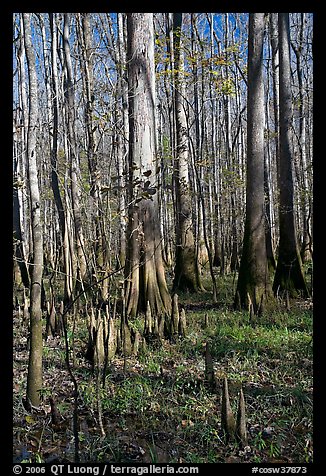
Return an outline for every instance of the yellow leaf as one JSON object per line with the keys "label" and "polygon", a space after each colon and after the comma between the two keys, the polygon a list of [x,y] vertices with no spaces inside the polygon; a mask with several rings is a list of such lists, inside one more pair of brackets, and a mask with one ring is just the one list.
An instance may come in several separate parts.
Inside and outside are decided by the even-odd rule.
{"label": "yellow leaf", "polygon": [[32,416],[28,415],[27,416],[26,414],[25,419],[28,424],[34,424],[35,422],[34,418]]}

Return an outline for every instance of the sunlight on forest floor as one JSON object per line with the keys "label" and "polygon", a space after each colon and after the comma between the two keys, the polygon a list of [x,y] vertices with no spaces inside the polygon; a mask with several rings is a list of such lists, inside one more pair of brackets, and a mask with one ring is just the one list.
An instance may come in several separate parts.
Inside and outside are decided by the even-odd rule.
{"label": "sunlight on forest floor", "polygon": [[[161,346],[150,346],[136,358],[127,358],[125,373],[123,358],[114,358],[108,370],[105,385],[98,394],[92,367],[84,358],[87,341],[87,329],[80,324],[74,338],[74,371],[79,387],[80,461],[100,462],[195,463],[228,462],[266,462],[303,463],[312,461],[312,307],[311,301],[292,302],[290,312],[282,303],[274,313],[262,317],[255,327],[250,326],[248,313],[231,311],[226,294],[222,305],[212,306],[203,293],[195,296],[185,295],[179,297],[179,303],[187,309],[187,336],[174,342],[163,341]],[[44,345],[44,368],[43,411],[29,414],[23,408],[22,401],[25,391],[28,358],[26,332],[15,319],[14,360],[14,449],[17,461],[64,462],[74,461],[74,448],[72,426],[73,400],[73,387],[65,366],[64,340],[60,337],[49,340]],[[246,405],[248,445],[243,449],[236,443],[226,443],[221,426],[221,393],[222,379],[228,377],[231,404],[235,413],[239,389],[242,384]],[[216,391],[212,391],[205,380],[204,349],[206,342],[210,343],[217,385]],[[61,420],[55,425],[51,422],[50,395],[54,399]],[[102,404],[103,423],[106,436],[101,436],[98,420],[98,398]],[[73,336],[70,328],[69,339],[72,347]]]}

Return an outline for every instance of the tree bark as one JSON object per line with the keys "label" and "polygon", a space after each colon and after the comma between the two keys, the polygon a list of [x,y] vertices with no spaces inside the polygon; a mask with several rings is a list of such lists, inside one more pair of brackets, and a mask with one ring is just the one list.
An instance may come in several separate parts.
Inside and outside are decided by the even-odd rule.
{"label": "tree bark", "polygon": [[266,250],[265,233],[264,186],[264,96],[263,71],[264,13],[251,13],[249,17],[248,62],[248,99],[247,122],[248,126],[247,133],[247,177],[246,200],[246,217],[243,248],[239,273],[235,303],[236,307],[248,308],[252,304],[254,314],[260,312],[263,298],[270,293],[268,275]]}
{"label": "tree bark", "polygon": [[37,79],[34,50],[32,44],[31,21],[31,14],[24,12],[23,17],[26,56],[28,68],[29,94],[29,117],[27,141],[28,171],[28,177],[30,200],[33,249],[30,301],[30,346],[27,381],[27,399],[34,406],[39,406],[40,402],[40,396],[39,392],[42,387],[42,322],[41,293],[43,270],[43,244],[41,214],[41,206],[38,179],[38,173],[36,141],[38,110],[38,98]]}
{"label": "tree bark", "polygon": [[304,278],[301,259],[298,247],[297,240],[295,223],[293,173],[292,169],[293,159],[293,153],[291,145],[292,98],[291,91],[290,46],[289,13],[280,13],[278,17],[279,38],[280,80],[279,96],[280,102],[279,116],[280,120],[280,180],[279,184],[280,190],[279,227],[280,236],[278,258],[273,287],[275,293],[284,291],[288,292],[290,296],[296,296],[299,292],[306,298],[309,294]]}
{"label": "tree bark", "polygon": [[16,270],[14,277],[14,283],[18,285],[22,283],[25,288],[30,288],[30,279],[24,251],[23,242],[22,227],[21,204],[19,197],[19,188],[23,186],[23,177],[20,171],[20,163],[18,149],[17,151],[18,146],[17,131],[14,123],[14,167],[13,176],[14,180],[13,193],[13,227],[15,268]]}
{"label": "tree bark", "polygon": [[58,214],[61,237],[63,257],[64,285],[64,300],[67,304],[71,299],[73,290],[72,275],[70,271],[71,266],[70,261],[71,261],[68,236],[67,233],[67,219],[60,191],[59,183],[58,160],[59,107],[58,97],[59,93],[57,63],[57,50],[58,46],[57,37],[56,15],[50,12],[49,16],[51,35],[51,53],[52,73],[51,90],[52,118],[52,139],[50,148],[51,154],[51,185],[55,203]]}
{"label": "tree bark", "polygon": [[275,151],[277,170],[277,180],[279,184],[280,165],[279,140],[279,52],[278,29],[278,22],[277,13],[271,13],[270,16],[269,30],[272,53],[272,66],[273,88],[273,102],[274,124],[275,147]]}
{"label": "tree bark", "polygon": [[121,95],[122,117],[122,122],[120,130],[118,133],[118,185],[119,189],[118,204],[119,220],[120,224],[119,229],[119,261],[121,266],[125,266],[126,252],[126,214],[125,185],[126,159],[128,155],[128,131],[129,127],[128,116],[128,84],[126,70],[127,66],[126,63],[125,40],[126,35],[125,20],[125,14],[121,13],[118,13],[118,43],[119,73],[119,94]]}
{"label": "tree bark", "polygon": [[84,240],[80,202],[79,177],[80,173],[79,168],[78,156],[75,132],[75,117],[76,113],[75,108],[73,79],[72,74],[72,64],[70,51],[69,36],[70,14],[65,12],[64,17],[63,44],[64,48],[64,56],[66,72],[66,85],[65,89],[67,121],[67,129],[69,142],[68,146],[70,165],[71,197],[76,241],[75,245],[77,250],[78,261],[77,272],[77,280],[79,280],[79,285],[83,282],[86,277],[87,271],[86,253]]}
{"label": "tree bark", "polygon": [[174,13],[173,22],[174,69],[175,91],[174,98],[174,102],[176,122],[176,157],[174,161],[174,176],[176,207],[176,244],[174,277],[173,286],[173,291],[187,290],[192,292],[200,290],[200,279],[194,239],[192,217],[192,206],[189,186],[188,153],[188,135],[184,99],[186,95],[186,91],[184,77],[184,69],[183,48],[181,39],[182,31],[182,13]]}
{"label": "tree bark", "polygon": [[92,203],[92,222],[94,231],[95,245],[95,258],[94,269],[92,271],[100,282],[99,286],[99,299],[105,303],[108,298],[108,288],[109,284],[108,279],[102,279],[109,274],[109,262],[108,264],[109,247],[107,243],[104,210],[104,206],[101,194],[101,184],[95,133],[96,127],[94,121],[94,81],[93,68],[94,60],[91,27],[91,18],[89,13],[81,13],[81,21],[82,31],[80,35],[82,43],[82,49],[85,97],[85,120],[87,147],[87,158],[90,181],[90,192]]}
{"label": "tree bark", "polygon": [[27,132],[28,128],[27,85],[25,70],[25,46],[23,30],[23,19],[20,17],[20,23],[21,31],[17,54],[19,83],[19,110],[14,120],[14,150],[16,155],[14,165],[14,184],[13,199],[14,237],[18,240],[15,249],[15,256],[18,261],[20,272],[24,287],[30,288],[30,273],[28,261],[29,255],[29,248],[27,245],[26,233],[28,227],[26,221],[28,213],[27,206],[28,199],[25,198],[24,188],[26,185],[23,178],[26,176],[27,158]]}
{"label": "tree bark", "polygon": [[309,225],[309,190],[307,173],[306,134],[306,98],[304,92],[304,84],[302,66],[302,56],[304,37],[305,13],[300,13],[300,22],[299,41],[298,46],[295,46],[293,42],[291,42],[296,58],[296,68],[299,92],[298,100],[299,100],[298,108],[299,118],[299,135],[298,140],[301,172],[300,175],[300,194],[299,198],[302,221],[302,238],[300,251],[302,262],[305,262],[311,259],[311,239]]}
{"label": "tree bark", "polygon": [[128,244],[125,271],[126,282],[126,307],[127,315],[134,316],[140,311],[145,312],[148,300],[153,317],[171,313],[171,301],[166,282],[162,254],[162,247],[158,217],[158,198],[157,188],[159,165],[156,156],[155,105],[154,47],[153,24],[153,13],[127,13],[128,46],[127,53],[129,94],[129,205],[127,237]]}

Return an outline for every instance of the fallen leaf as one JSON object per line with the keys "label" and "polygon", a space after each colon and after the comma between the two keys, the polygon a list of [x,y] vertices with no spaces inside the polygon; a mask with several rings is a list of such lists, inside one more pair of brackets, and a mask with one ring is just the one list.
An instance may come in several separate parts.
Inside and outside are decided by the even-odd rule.
{"label": "fallen leaf", "polygon": [[238,463],[240,462],[240,458],[234,456],[230,456],[225,459],[225,463]]}
{"label": "fallen leaf", "polygon": [[29,424],[34,424],[36,422],[34,418],[30,415],[26,415],[25,418],[26,422]]}

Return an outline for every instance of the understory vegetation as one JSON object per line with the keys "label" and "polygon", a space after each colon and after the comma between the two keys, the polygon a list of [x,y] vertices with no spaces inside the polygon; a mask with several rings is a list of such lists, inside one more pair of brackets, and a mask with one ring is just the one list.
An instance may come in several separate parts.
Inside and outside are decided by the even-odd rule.
{"label": "understory vegetation", "polygon": [[[249,312],[233,311],[234,276],[217,276],[220,304],[212,304],[210,291],[193,294],[179,294],[179,305],[186,310],[187,325],[185,337],[151,342],[137,356],[124,359],[122,355],[111,359],[103,377],[85,357],[88,334],[87,326],[80,314],[76,323],[68,316],[67,327],[70,365],[78,387],[78,424],[79,454],[81,462],[203,463],[234,462],[256,462],[305,463],[313,460],[312,421],[312,389],[313,385],[312,362],[312,300],[279,301],[277,308],[251,322]],[[64,336],[49,338],[44,342],[42,404],[40,408],[27,411],[24,405],[28,356],[28,330],[17,313],[14,318],[14,454],[16,462],[69,462],[75,460],[73,423],[74,403],[74,386],[66,365],[66,349]],[[226,376],[228,380],[231,406],[236,413],[239,390],[243,389],[246,407],[247,446],[227,440],[221,425],[222,382]],[[205,374],[205,347],[208,342],[211,350],[216,384],[214,389],[208,384]],[[141,331],[144,319],[140,316],[129,324]]]}

